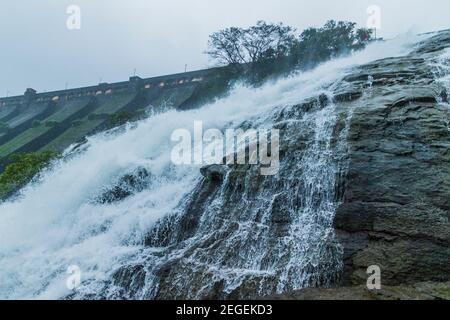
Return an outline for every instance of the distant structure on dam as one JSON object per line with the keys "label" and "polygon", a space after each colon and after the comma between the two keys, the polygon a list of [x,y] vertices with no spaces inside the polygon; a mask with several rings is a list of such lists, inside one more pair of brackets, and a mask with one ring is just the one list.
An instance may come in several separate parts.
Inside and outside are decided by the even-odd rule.
{"label": "distant structure on dam", "polygon": [[178,108],[189,101],[202,85],[217,78],[219,68],[216,68],[143,79],[133,75],[128,81],[113,83],[101,83],[95,86],[41,93],[36,92],[33,88],[28,88],[24,95],[0,98],[0,159],[6,159],[11,153],[24,152],[49,151],[60,152],[75,142],[83,140],[86,136],[105,128],[117,119],[163,108]]}

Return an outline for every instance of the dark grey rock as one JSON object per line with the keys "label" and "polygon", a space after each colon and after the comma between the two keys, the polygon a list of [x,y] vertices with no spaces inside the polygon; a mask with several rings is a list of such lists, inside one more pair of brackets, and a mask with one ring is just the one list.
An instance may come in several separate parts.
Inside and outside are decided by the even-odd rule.
{"label": "dark grey rock", "polygon": [[219,182],[223,181],[228,171],[227,167],[222,165],[212,164],[214,165],[209,165],[201,168],[200,171],[201,173],[207,180],[215,182]]}
{"label": "dark grey rock", "polygon": [[440,283],[427,282],[425,283],[419,283],[409,286],[384,286],[379,290],[369,290],[364,286],[332,288],[328,289],[324,288],[312,288],[300,290],[295,292],[272,296],[263,299],[286,300],[372,300],[446,300],[450,299],[450,282]]}
{"label": "dark grey rock", "polygon": [[112,203],[124,200],[126,198],[134,194],[142,191],[148,186],[150,179],[150,175],[145,168],[139,168],[129,174],[127,174],[122,177],[111,187],[102,193],[100,197],[97,200],[98,202],[103,203]]}
{"label": "dark grey rock", "polygon": [[[426,81],[432,72],[425,59],[416,58],[422,54],[429,54],[449,44],[445,42],[450,39],[447,33],[422,44],[422,48],[409,56],[380,61],[361,67],[361,76],[354,75],[346,81],[361,81],[368,72],[383,81],[374,86],[372,94],[364,105],[356,109],[352,118],[348,137],[350,163],[345,181],[343,204],[338,208],[334,223],[345,252],[343,283],[356,285],[365,283],[367,276],[365,272],[370,265],[378,265],[382,268],[383,284],[396,285],[428,281],[446,281],[450,280],[450,165],[450,131],[448,125],[450,114],[448,106],[439,103],[437,97],[442,96],[439,84]],[[401,75],[401,81],[391,75]]]}

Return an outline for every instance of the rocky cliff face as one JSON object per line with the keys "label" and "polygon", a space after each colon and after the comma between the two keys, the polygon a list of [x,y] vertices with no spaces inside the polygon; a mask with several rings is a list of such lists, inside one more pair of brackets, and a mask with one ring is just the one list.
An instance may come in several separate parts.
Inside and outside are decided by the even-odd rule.
{"label": "rocky cliff face", "polygon": [[[355,73],[343,79],[350,89],[343,97],[361,97],[349,104],[362,104],[354,109],[347,138],[349,163],[348,171],[343,183],[344,192],[342,203],[337,210],[333,224],[344,251],[344,266],[341,281],[335,284],[335,289],[307,289],[274,298],[285,299],[450,299],[450,293],[450,176],[450,108],[448,99],[450,60],[450,32],[443,32],[417,45],[416,49],[405,57],[380,60],[360,67]],[[382,290],[369,291],[365,286],[368,277],[367,268],[377,264],[381,269]]]}
{"label": "rocky cliff face", "polygon": [[345,192],[342,205],[338,208],[334,223],[344,250],[345,267],[343,280],[345,284],[364,284],[367,278],[366,269],[372,265],[380,265],[382,272],[382,280],[385,285],[411,284],[426,281],[448,281],[450,276],[450,126],[450,110],[447,98],[448,83],[445,79],[450,67],[450,62],[447,48],[450,44],[450,33],[445,32],[419,45],[417,49],[405,57],[379,61],[363,66],[353,75],[344,79],[350,86],[361,89],[368,76],[373,80],[367,98],[357,102],[362,104],[353,114],[348,137],[350,166],[345,181]]}

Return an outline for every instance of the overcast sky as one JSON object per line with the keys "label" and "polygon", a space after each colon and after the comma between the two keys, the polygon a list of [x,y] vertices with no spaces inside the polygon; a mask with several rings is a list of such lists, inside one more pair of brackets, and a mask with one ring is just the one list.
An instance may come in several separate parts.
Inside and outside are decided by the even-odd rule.
{"label": "overcast sky", "polygon": [[[422,32],[450,28],[450,0],[444,0],[294,0],[70,0],[0,0],[0,96],[22,94],[26,87],[32,87],[40,92],[64,88],[67,84],[69,88],[96,84],[100,81],[113,82],[126,80],[137,68],[137,75],[147,77],[184,71],[185,63],[190,70],[208,67],[213,63],[203,53],[210,33],[229,26],[248,26],[261,19],[272,22],[282,22],[294,26],[300,31],[309,26],[319,26],[331,19],[356,21],[360,26],[365,26],[368,18],[367,8],[374,4],[381,8],[381,26],[380,35],[387,38],[406,32]],[[81,11],[81,29],[69,30],[66,25],[69,16],[66,12],[68,5],[78,5]]]}

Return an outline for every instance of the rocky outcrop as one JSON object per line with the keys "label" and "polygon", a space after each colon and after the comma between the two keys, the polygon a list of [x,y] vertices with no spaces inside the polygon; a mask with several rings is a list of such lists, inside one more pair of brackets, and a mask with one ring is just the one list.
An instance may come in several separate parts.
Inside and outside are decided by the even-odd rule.
{"label": "rocky outcrop", "polygon": [[112,203],[120,201],[136,193],[140,192],[149,186],[150,178],[151,176],[148,171],[144,168],[137,168],[132,172],[123,176],[110,187],[101,194],[96,201],[99,203]]}
{"label": "rocky outcrop", "polygon": [[348,136],[350,162],[346,179],[343,202],[337,211],[334,224],[344,249],[344,262],[343,285],[363,285],[367,278],[366,269],[372,265],[379,265],[382,271],[382,284],[387,285],[407,285],[427,281],[450,281],[450,269],[450,107],[441,96],[448,88],[436,81],[439,72],[436,67],[440,50],[450,45],[450,32],[445,32],[419,45],[418,49],[406,57],[381,60],[362,67],[358,72],[345,80],[353,87],[363,87],[369,76],[373,79],[372,86],[364,98],[358,101],[364,101],[363,105],[354,110]]}
{"label": "rocky outcrop", "polygon": [[228,171],[228,169],[226,166],[213,164],[214,165],[209,165],[201,168],[200,171],[203,176],[208,180],[210,181],[219,182],[223,181]]}

